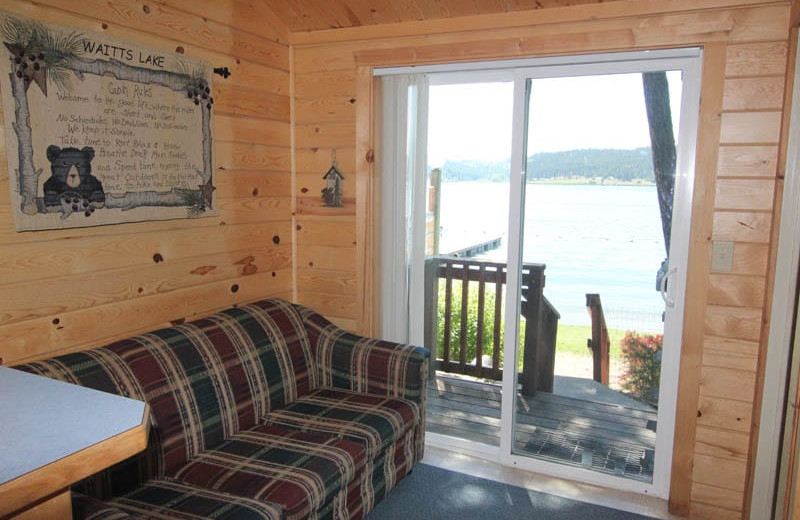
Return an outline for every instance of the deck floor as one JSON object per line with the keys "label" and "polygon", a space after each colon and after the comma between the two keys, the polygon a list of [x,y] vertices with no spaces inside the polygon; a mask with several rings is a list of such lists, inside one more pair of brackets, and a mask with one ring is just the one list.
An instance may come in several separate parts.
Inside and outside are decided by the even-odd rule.
{"label": "deck floor", "polygon": [[[533,397],[517,396],[517,412],[515,438],[515,452],[648,482],[652,482],[652,466],[654,452],[657,411],[646,407],[604,403],[539,392]],[[461,438],[499,447],[501,394],[501,384],[479,381],[437,373],[436,379],[429,384],[427,396],[427,431]]]}

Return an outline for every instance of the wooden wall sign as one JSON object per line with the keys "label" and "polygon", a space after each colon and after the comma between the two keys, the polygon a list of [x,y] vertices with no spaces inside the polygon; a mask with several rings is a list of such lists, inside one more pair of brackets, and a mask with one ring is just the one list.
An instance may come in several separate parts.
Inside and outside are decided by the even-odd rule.
{"label": "wooden wall sign", "polygon": [[45,24],[0,12],[0,77],[12,207],[17,231],[80,227],[138,221],[217,216],[213,177],[211,66],[200,60],[117,40],[101,35]]}

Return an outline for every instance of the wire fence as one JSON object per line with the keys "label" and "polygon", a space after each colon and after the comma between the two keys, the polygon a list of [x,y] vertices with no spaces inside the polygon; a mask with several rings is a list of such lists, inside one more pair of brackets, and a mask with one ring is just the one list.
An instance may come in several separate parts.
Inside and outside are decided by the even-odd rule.
{"label": "wire fence", "polygon": [[604,303],[604,311],[607,327],[614,329],[629,331],[635,331],[643,333],[663,333],[663,318],[664,310],[660,307],[607,307]]}
{"label": "wire fence", "polygon": [[[615,305],[601,294],[601,298],[607,327],[624,331],[635,331],[645,333],[661,333],[663,329],[663,306],[623,306]],[[556,308],[561,315],[560,324],[590,326],[591,321],[585,305],[580,303],[566,305],[557,303]]]}

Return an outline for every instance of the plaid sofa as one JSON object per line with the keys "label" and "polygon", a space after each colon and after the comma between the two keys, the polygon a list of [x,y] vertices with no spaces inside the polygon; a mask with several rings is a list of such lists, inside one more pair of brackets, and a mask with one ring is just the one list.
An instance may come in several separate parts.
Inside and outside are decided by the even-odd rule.
{"label": "plaid sofa", "polygon": [[147,450],[83,482],[73,489],[73,506],[75,519],[282,519],[356,519],[364,517],[387,492],[410,471],[423,454],[425,388],[428,352],[422,348],[365,338],[343,331],[312,310],[276,298],[236,307],[196,321],[132,337],[101,348],[64,355],[14,368],[148,402],[152,422]]}

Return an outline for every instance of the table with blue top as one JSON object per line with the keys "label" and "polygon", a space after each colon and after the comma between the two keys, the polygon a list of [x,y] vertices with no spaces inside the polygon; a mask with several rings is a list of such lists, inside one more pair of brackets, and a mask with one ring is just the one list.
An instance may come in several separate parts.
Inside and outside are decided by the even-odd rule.
{"label": "table with blue top", "polygon": [[143,450],[147,444],[149,410],[144,402],[74,385],[0,366],[0,519],[31,520],[42,518],[72,518],[69,486]]}

